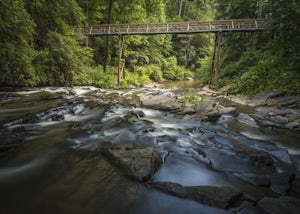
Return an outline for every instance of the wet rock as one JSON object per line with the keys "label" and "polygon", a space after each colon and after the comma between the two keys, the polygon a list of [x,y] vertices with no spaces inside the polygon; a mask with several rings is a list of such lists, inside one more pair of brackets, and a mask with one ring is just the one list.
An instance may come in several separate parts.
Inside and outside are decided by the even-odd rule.
{"label": "wet rock", "polygon": [[237,111],[235,107],[226,107],[220,110],[220,114],[224,115],[225,113],[226,115],[229,114],[236,115],[237,113]]}
{"label": "wet rock", "polygon": [[186,114],[190,115],[191,114],[197,113],[196,112],[195,108],[191,105],[189,105],[185,104],[183,108],[180,112],[180,113],[184,115]]}
{"label": "wet rock", "polygon": [[153,95],[143,94],[140,95],[140,100],[143,106],[150,107],[157,109],[166,110],[176,110],[180,108],[180,104],[181,103],[177,102],[176,98],[173,94],[169,92],[170,93],[157,94]]}
{"label": "wet rock", "polygon": [[251,154],[250,158],[250,162],[251,161],[253,165],[260,167],[269,167],[273,166],[273,161],[271,157],[270,158],[269,154],[261,152],[259,152],[255,154]]}
{"label": "wet rock", "polygon": [[300,103],[300,97],[298,96],[294,96],[290,97],[286,96],[277,96],[279,97],[275,97],[272,99],[273,103],[275,102],[278,106],[283,107],[287,107],[291,108],[295,107],[299,107]]}
{"label": "wet rock", "polygon": [[65,119],[64,115],[56,114],[52,115],[51,114],[50,119],[53,121],[61,121]]}
{"label": "wet rock", "polygon": [[283,148],[279,148],[275,146],[270,146],[272,145],[265,147],[264,151],[269,153],[273,160],[275,168],[276,166],[276,170],[278,173],[289,172],[294,171],[295,169],[293,162],[287,150]]}
{"label": "wet rock", "polygon": [[286,196],[282,196],[278,198],[266,197],[259,201],[257,206],[256,213],[276,214],[281,214],[285,213],[292,214],[298,214],[300,209],[300,199],[299,199],[292,197]]}
{"label": "wet rock", "polygon": [[214,110],[215,111],[212,111],[206,114],[207,120],[207,121],[211,122],[215,122],[219,119],[221,115],[218,111]]}
{"label": "wet rock", "polygon": [[93,125],[90,123],[84,122],[80,122],[78,123],[74,123],[76,124],[72,125],[72,129],[78,130],[81,129],[85,130],[89,130],[93,128]]}
{"label": "wet rock", "polygon": [[235,209],[231,210],[230,209],[231,213],[246,214],[253,214],[255,213],[255,209],[254,207],[255,203],[254,201],[244,200],[246,201],[242,201],[239,207]]}
{"label": "wet rock", "polygon": [[291,187],[291,184],[294,179],[295,175],[294,173],[280,173],[278,174],[273,174],[271,177],[271,187],[272,191],[278,194],[283,194],[287,192]]}
{"label": "wet rock", "polygon": [[122,166],[127,170],[128,174],[136,179],[141,182],[149,181],[160,167],[163,162],[160,156],[156,151],[151,148],[135,148],[132,144],[112,145],[110,144],[104,148],[104,152],[112,158],[116,162]]}
{"label": "wet rock", "polygon": [[270,100],[270,99],[280,96],[280,93],[276,91],[271,91],[267,93],[260,93],[255,95],[249,104],[255,107],[258,106],[264,106],[268,104]]}
{"label": "wet rock", "polygon": [[258,127],[258,126],[255,120],[250,116],[248,114],[240,113],[238,117],[238,120],[243,123],[250,126],[257,127]]}
{"label": "wet rock", "polygon": [[295,130],[298,130],[300,126],[300,118],[299,120],[300,110],[298,109],[289,109],[285,108],[283,109],[272,107],[260,107],[255,109],[257,112],[252,116],[254,117],[258,120],[260,124],[267,126],[274,126],[283,127]]}
{"label": "wet rock", "polygon": [[286,124],[285,125],[286,128],[291,129],[298,131],[300,131],[300,119],[297,119],[297,120],[290,122]]}
{"label": "wet rock", "polygon": [[34,114],[30,113],[26,115],[22,120],[23,123],[34,123],[38,121],[39,119],[39,117]]}
{"label": "wet rock", "polygon": [[219,208],[226,209],[232,206],[234,202],[238,201],[242,197],[243,193],[237,190],[230,187],[224,187],[202,186],[181,186],[180,184],[168,182],[147,182],[147,186],[155,188],[167,193],[178,197],[183,198],[194,200],[206,205]]}
{"label": "wet rock", "polygon": [[271,182],[270,179],[270,175],[264,175],[249,173],[235,173],[234,175],[238,177],[247,182],[257,186],[269,186]]}
{"label": "wet rock", "polygon": [[196,110],[197,114],[201,115],[205,115],[209,112],[213,110],[216,105],[215,101],[213,100],[206,100],[201,102],[197,105],[199,106],[196,106]]}
{"label": "wet rock", "polygon": [[136,111],[132,111],[131,114],[135,116],[135,117],[139,119],[140,118],[144,118],[145,117],[145,113],[141,110],[134,110]]}

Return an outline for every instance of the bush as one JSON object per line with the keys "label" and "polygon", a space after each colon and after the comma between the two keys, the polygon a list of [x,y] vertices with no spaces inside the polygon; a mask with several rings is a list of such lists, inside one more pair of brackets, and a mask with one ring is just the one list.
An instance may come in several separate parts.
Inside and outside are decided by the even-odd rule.
{"label": "bush", "polygon": [[170,57],[163,60],[162,70],[163,72],[163,78],[173,80],[177,79],[176,78],[176,74],[177,60],[175,56],[174,57]]}
{"label": "bush", "polygon": [[74,85],[78,85],[80,86],[87,85],[91,85],[102,88],[113,88],[115,83],[116,76],[111,73],[104,73],[102,67],[100,66],[96,67],[88,67],[86,68],[81,72],[74,75]]}
{"label": "bush", "polygon": [[145,67],[144,67],[139,66],[135,67],[135,72],[126,72],[126,76],[125,80],[122,80],[120,84],[120,87],[123,88],[127,88],[131,86],[139,87],[143,87],[145,84],[150,82],[150,80],[148,75],[146,75],[147,71],[145,68]]}
{"label": "bush", "polygon": [[43,91],[39,93],[37,99],[40,101],[44,101],[53,99],[57,97],[56,95],[50,92],[46,91]]}
{"label": "bush", "polygon": [[201,79],[205,84],[209,83],[210,78],[210,74],[212,67],[212,61],[211,56],[207,56],[204,58],[199,59],[200,68],[197,71],[196,76]]}

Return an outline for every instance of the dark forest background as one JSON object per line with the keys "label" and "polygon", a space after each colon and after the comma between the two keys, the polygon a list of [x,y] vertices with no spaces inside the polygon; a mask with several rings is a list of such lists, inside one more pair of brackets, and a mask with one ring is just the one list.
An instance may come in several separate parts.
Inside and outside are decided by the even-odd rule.
{"label": "dark forest background", "polygon": [[[219,83],[221,87],[230,84],[234,92],[254,93],[276,89],[284,93],[292,94],[300,92],[300,4],[295,0],[248,0],[242,1],[232,0],[104,0],[0,0],[0,86],[50,86],[94,85],[105,88],[111,88],[115,86],[118,60],[118,37],[96,37],[88,39],[80,34],[83,28],[93,25],[108,23],[150,23],[184,21],[198,21],[221,19],[266,18],[272,20],[272,25],[268,31],[250,33],[227,33],[222,35]],[[200,78],[204,84],[209,82],[212,64],[212,58],[215,38],[214,34],[194,34],[188,35],[125,36],[124,52],[126,79],[121,82],[121,87],[142,86],[150,81],[173,80],[178,80],[189,77],[194,78]]]}

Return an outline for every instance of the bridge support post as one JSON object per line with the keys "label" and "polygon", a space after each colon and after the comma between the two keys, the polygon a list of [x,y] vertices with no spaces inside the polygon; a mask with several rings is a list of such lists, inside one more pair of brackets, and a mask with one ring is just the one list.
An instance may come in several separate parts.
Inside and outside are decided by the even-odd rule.
{"label": "bridge support post", "polygon": [[220,67],[221,49],[221,42],[222,32],[220,31],[215,34],[215,42],[213,55],[212,64],[212,68],[210,76],[210,82],[208,83],[212,84],[213,80],[214,76],[215,78],[215,86],[217,90],[219,87],[219,71]]}
{"label": "bridge support post", "polygon": [[122,34],[120,34],[119,37],[119,47],[118,64],[118,73],[117,82],[118,86],[120,86],[121,78],[122,73],[123,73],[123,77],[125,78],[125,74],[123,72],[124,67],[125,63],[125,61],[126,60],[122,59],[124,44],[124,38]]}

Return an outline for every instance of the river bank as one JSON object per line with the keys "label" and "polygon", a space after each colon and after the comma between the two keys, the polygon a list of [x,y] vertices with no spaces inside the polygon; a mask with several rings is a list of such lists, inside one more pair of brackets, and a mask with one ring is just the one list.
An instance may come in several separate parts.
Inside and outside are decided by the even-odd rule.
{"label": "river bank", "polygon": [[[22,191],[28,195],[26,210],[45,211],[46,203],[31,195],[31,190],[41,198],[49,199],[55,210],[72,210],[75,206],[82,213],[88,213],[87,208],[108,212],[125,210],[132,213],[138,213],[142,211],[146,213],[179,213],[184,210],[192,212],[217,213],[236,212],[273,213],[273,209],[295,213],[299,208],[299,195],[300,146],[297,140],[300,136],[299,129],[299,97],[286,97],[274,92],[249,97],[228,95],[206,88],[146,88],[126,90],[105,90],[93,87],[76,87],[72,88],[40,88],[0,93],[0,133],[1,143],[0,186],[6,192],[0,199],[8,204],[12,203],[14,193]],[[155,195],[163,201],[168,200],[177,204],[173,207],[153,199]],[[59,204],[58,199],[60,194],[66,195],[65,204]],[[19,209],[3,206],[1,210],[6,212]],[[152,207],[151,203],[157,203],[157,208]],[[151,198],[146,204],[145,198]],[[102,204],[102,208],[95,204]],[[74,201],[81,202],[75,205]],[[44,193],[39,193],[42,188]],[[91,189],[100,190],[96,192]]]}

